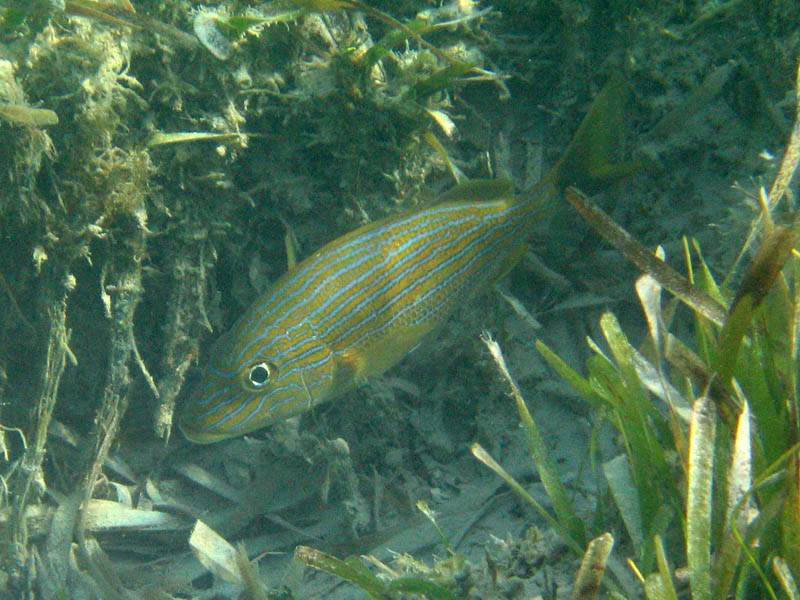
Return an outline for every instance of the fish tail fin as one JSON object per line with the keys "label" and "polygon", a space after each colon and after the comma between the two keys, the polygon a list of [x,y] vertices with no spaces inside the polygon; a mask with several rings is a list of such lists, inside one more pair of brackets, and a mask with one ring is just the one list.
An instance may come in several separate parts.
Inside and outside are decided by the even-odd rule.
{"label": "fish tail fin", "polygon": [[583,189],[592,190],[630,176],[642,168],[640,162],[615,162],[621,144],[624,131],[624,108],[630,92],[629,85],[623,76],[617,73],[608,81],[595,98],[564,153],[552,171],[547,182],[559,192],[572,185]]}
{"label": "fish tail fin", "polygon": [[[571,185],[587,191],[593,191],[611,183],[635,174],[643,165],[639,162],[616,162],[624,132],[624,107],[630,92],[628,83],[621,74],[615,74],[604,86],[595,98],[564,153],[550,172],[532,189],[515,200],[530,203],[532,211],[546,214],[553,204],[550,200]],[[439,197],[439,202],[456,201],[494,200],[514,197],[513,181],[501,179],[495,180],[479,179],[462,182]]]}

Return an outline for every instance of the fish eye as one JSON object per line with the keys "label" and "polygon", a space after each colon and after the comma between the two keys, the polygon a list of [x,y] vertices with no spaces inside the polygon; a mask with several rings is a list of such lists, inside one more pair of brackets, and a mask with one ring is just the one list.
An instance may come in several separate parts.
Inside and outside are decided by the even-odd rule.
{"label": "fish eye", "polygon": [[245,373],[244,382],[246,387],[252,390],[259,390],[266,386],[277,374],[277,368],[272,362],[266,361],[260,361],[249,366]]}

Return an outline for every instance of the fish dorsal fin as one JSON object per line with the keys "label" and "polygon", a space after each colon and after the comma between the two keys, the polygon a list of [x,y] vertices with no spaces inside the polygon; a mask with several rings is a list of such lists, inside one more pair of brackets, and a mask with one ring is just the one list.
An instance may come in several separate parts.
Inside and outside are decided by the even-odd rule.
{"label": "fish dorsal fin", "polygon": [[281,213],[277,213],[273,216],[279,220],[285,229],[284,244],[286,252],[288,270],[292,270],[296,265],[298,261],[299,251],[299,243],[295,235],[292,227],[289,221]]}
{"label": "fish dorsal fin", "polygon": [[299,249],[299,244],[291,227],[287,225],[286,235],[285,233],[284,241],[287,257],[287,262],[288,270],[292,270],[296,266]]}
{"label": "fish dorsal fin", "polygon": [[514,195],[514,190],[513,181],[506,179],[477,179],[464,182],[450,189],[438,198],[439,202],[466,201],[486,201],[507,198],[512,198]]}

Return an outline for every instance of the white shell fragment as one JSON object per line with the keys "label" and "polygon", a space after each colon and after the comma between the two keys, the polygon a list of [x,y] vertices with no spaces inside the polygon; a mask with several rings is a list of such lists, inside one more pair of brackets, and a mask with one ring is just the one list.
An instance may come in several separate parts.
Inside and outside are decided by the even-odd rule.
{"label": "white shell fragment", "polygon": [[186,521],[171,514],[153,510],[142,510],[128,507],[118,502],[101,499],[91,499],[86,510],[86,528],[92,531],[125,530],[135,531],[148,530],[173,530],[187,527]]}
{"label": "white shell fragment", "polygon": [[223,61],[228,59],[233,49],[233,46],[220,30],[218,26],[216,14],[206,12],[200,12],[196,14],[193,23],[193,27],[195,34],[203,46],[207,49],[217,58]]}
{"label": "white shell fragment", "polygon": [[242,577],[236,561],[237,550],[228,542],[199,519],[195,525],[189,540],[189,545],[201,564],[218,577],[230,583],[242,584]]}
{"label": "white shell fragment", "polygon": [[220,133],[208,132],[174,132],[170,133],[156,132],[147,141],[147,147],[153,147],[172,144],[214,140],[226,141],[241,138],[246,134],[231,132]]}

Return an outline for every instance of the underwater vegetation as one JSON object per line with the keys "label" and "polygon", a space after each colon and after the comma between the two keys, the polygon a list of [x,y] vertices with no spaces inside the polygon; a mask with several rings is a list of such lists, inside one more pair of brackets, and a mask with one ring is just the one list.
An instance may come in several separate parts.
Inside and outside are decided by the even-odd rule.
{"label": "underwater vegetation", "polygon": [[[211,1],[161,0],[0,0],[0,582],[2,598],[546,598],[796,598],[799,578],[796,232],[796,62],[800,46],[800,8],[796,2],[586,2],[575,0],[427,3],[338,0]],[[511,180],[519,193],[532,189],[557,162],[594,97],[614,76],[626,80],[633,91],[622,158],[642,171],[598,193],[581,178],[532,237],[534,244],[500,288],[457,310],[441,331],[385,376],[355,386],[334,402],[249,437],[198,448],[174,433],[175,413],[217,336],[292,265],[348,232],[408,210],[423,211],[450,190],[484,179]],[[484,327],[494,334],[485,338],[508,377],[499,379],[478,333]],[[586,438],[569,449],[568,430]]]}

